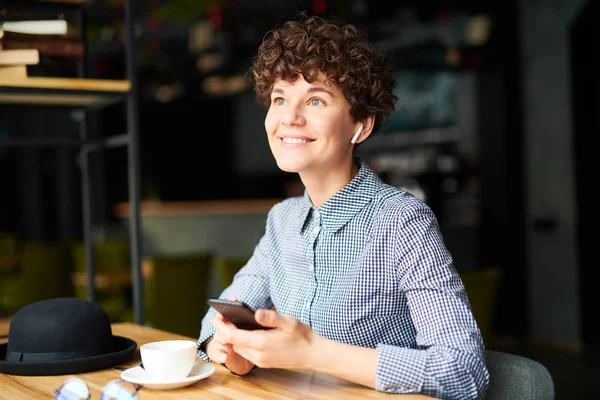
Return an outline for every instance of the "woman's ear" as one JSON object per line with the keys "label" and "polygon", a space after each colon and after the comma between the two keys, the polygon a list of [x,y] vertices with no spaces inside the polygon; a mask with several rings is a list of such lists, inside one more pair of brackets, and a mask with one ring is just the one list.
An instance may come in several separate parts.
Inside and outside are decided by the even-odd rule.
{"label": "woman's ear", "polygon": [[372,115],[361,121],[360,121],[357,129],[351,140],[351,144],[361,143],[369,137],[372,132],[374,124],[375,117]]}

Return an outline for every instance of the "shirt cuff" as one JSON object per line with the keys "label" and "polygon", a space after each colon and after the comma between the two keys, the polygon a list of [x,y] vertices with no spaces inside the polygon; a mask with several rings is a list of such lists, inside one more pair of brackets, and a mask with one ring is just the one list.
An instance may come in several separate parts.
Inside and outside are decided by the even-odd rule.
{"label": "shirt cuff", "polygon": [[424,377],[426,366],[426,352],[420,350],[404,348],[396,346],[380,344],[377,348],[379,354],[378,359],[376,375],[376,390],[392,393],[421,393],[424,383]]}
{"label": "shirt cuff", "polygon": [[208,356],[206,352],[206,346],[209,341],[213,338],[214,332],[213,332],[206,338],[202,340],[202,337],[198,340],[197,345],[197,356],[203,360],[204,361],[208,362],[212,362],[212,361]]}

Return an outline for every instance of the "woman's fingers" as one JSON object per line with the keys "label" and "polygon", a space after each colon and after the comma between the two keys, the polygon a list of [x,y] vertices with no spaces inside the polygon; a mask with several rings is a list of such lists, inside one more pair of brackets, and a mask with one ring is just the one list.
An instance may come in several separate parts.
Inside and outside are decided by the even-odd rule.
{"label": "woman's fingers", "polygon": [[207,345],[207,349],[206,349],[208,357],[215,362],[220,363],[225,363],[227,358],[227,350],[226,346],[222,344],[219,340],[213,337]]}

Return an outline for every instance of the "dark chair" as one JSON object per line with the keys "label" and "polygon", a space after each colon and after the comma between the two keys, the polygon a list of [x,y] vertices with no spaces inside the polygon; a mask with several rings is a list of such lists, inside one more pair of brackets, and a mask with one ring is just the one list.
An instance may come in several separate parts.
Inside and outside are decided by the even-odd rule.
{"label": "dark chair", "polygon": [[248,263],[249,257],[229,257],[220,255],[216,257],[215,262],[215,266],[223,290],[231,284],[236,273],[243,267]]}
{"label": "dark chair", "polygon": [[18,261],[17,237],[14,233],[8,232],[0,232],[0,273],[4,271],[11,271],[15,268]]}
{"label": "dark chair", "polygon": [[206,253],[178,255],[153,255],[146,264],[146,279],[144,285],[144,301],[146,320],[146,324],[152,327],[170,332],[192,337],[197,337],[200,331],[202,319],[208,308],[207,304],[211,269],[213,262],[213,254]]}
{"label": "dark chair", "polygon": [[0,308],[7,314],[12,315],[22,307],[33,302],[60,297],[73,297],[73,286],[70,279],[72,267],[69,257],[67,245],[59,242],[29,241],[24,243],[18,269],[10,274],[4,274],[0,279]]}
{"label": "dark chair", "polygon": [[[129,245],[127,239],[113,238],[94,243],[93,248],[95,267],[96,283],[95,302],[101,306],[108,314],[111,322],[120,322],[127,319],[126,315],[128,311],[128,291],[131,286],[131,271],[129,255]],[[87,275],[86,248],[83,242],[79,241],[72,244],[71,252],[75,270],[73,275],[76,297],[83,299],[88,299],[87,286]]]}
{"label": "dark chair", "polygon": [[555,396],[555,392],[554,383],[551,375],[544,365],[531,359],[518,355],[492,350],[486,350],[486,359],[487,365],[490,375],[490,386],[485,398],[487,400],[553,400]]}
{"label": "dark chair", "polygon": [[472,309],[473,315],[479,326],[484,342],[487,343],[492,339],[492,325],[496,300],[496,296],[502,273],[499,267],[493,266],[488,267],[476,270],[460,272],[460,275],[465,287],[466,292]]}

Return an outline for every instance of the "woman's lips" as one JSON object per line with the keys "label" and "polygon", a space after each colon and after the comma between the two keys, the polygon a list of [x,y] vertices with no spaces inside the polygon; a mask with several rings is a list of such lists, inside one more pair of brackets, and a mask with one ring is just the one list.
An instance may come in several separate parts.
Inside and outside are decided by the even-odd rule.
{"label": "woman's lips", "polygon": [[280,141],[282,147],[293,148],[302,147],[315,141],[316,140],[305,137],[280,137]]}

